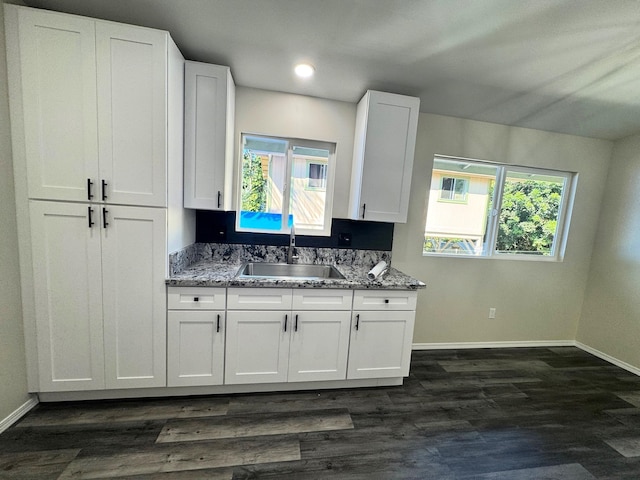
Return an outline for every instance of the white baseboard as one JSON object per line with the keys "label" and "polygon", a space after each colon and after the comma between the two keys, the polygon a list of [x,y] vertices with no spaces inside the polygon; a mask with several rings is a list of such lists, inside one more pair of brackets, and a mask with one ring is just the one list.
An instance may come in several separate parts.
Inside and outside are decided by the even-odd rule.
{"label": "white baseboard", "polygon": [[5,418],[0,421],[0,434],[2,433],[19,420],[25,415],[39,403],[38,399],[36,395],[32,395],[26,402]]}
{"label": "white baseboard", "polygon": [[431,350],[454,349],[470,349],[493,348],[510,348],[533,347],[553,347],[576,346],[575,340],[543,340],[541,341],[511,341],[489,342],[463,342],[441,343],[415,343],[411,346],[413,350]]}
{"label": "white baseboard", "polygon": [[630,372],[636,375],[640,376],[640,368],[634,366],[598,350],[594,348],[576,341],[575,346],[587,352],[613,364]]}

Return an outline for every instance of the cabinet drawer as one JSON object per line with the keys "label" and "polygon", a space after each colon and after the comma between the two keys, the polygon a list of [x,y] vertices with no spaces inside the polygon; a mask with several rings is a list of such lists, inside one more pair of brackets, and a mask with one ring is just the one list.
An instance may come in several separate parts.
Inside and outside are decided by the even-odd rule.
{"label": "cabinet drawer", "polygon": [[416,310],[417,292],[413,291],[393,290],[358,290],[354,292],[353,310]]}
{"label": "cabinet drawer", "polygon": [[302,289],[293,291],[292,305],[294,310],[350,310],[352,305],[353,292],[351,290],[339,289],[315,290],[317,289]]}
{"label": "cabinet drawer", "polygon": [[226,303],[225,288],[205,287],[168,287],[168,298],[167,302],[169,310],[200,310],[225,309]]}
{"label": "cabinet drawer", "polygon": [[227,294],[227,308],[238,310],[290,310],[292,303],[292,289],[268,288],[229,288]]}

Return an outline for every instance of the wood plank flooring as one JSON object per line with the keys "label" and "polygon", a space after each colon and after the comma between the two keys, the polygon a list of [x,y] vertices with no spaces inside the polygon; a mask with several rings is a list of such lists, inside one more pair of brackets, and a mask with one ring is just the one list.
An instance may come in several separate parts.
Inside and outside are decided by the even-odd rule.
{"label": "wood plank flooring", "polygon": [[0,436],[0,479],[79,479],[100,478],[155,479],[384,480],[388,479],[515,480],[640,479],[640,378],[574,347],[421,351],[413,352],[410,376],[401,387],[160,399],[42,404]]}

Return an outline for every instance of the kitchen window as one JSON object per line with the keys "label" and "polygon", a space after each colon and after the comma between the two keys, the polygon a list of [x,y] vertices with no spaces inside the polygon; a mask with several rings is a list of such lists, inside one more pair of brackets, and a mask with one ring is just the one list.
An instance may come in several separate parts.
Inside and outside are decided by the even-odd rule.
{"label": "kitchen window", "polygon": [[296,233],[305,235],[330,236],[331,227],[335,156],[335,144],[325,142],[247,134],[243,134],[241,166],[239,178],[240,207],[237,217],[236,230],[263,233],[290,233],[291,226],[295,224]]}
{"label": "kitchen window", "polygon": [[566,172],[439,156],[434,160],[427,212],[423,249],[423,255],[430,255],[510,258],[560,261],[563,257],[573,195],[577,174]]}

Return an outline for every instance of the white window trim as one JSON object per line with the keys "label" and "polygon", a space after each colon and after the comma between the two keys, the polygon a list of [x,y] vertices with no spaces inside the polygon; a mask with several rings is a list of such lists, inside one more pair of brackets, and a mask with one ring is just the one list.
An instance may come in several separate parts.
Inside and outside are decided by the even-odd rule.
{"label": "white window trim", "polygon": [[[435,155],[435,159],[449,160],[482,165],[489,165],[497,168],[492,209],[492,213],[487,226],[486,244],[491,246],[484,255],[462,254],[453,254],[426,252],[422,252],[423,257],[434,257],[476,259],[492,259],[545,262],[563,262],[565,253],[577,185],[578,173],[550,169],[509,164],[441,155]],[[506,253],[496,252],[496,245],[498,230],[499,210],[496,206],[501,207],[505,177],[508,171],[519,172],[553,176],[565,178],[565,186],[558,212],[558,226],[552,251],[550,255],[541,255]],[[430,195],[427,191],[427,208]]]}
{"label": "white window trim", "polygon": [[[236,203],[237,207],[235,227],[237,232],[276,234],[290,234],[288,223],[290,200],[290,195],[293,161],[293,146],[323,149],[330,151],[327,163],[326,195],[323,224],[324,229],[306,229],[299,226],[294,223],[296,235],[315,236],[331,236],[331,229],[336,163],[336,144],[328,142],[270,135],[242,132],[240,136],[240,144],[237,171],[236,189],[237,193]],[[244,152],[243,140],[245,136],[251,136],[278,139],[287,142],[287,149],[285,171],[290,174],[284,180],[282,206],[283,210],[282,221],[280,230],[274,230],[241,228],[240,223],[240,214],[242,202],[242,160]]]}

